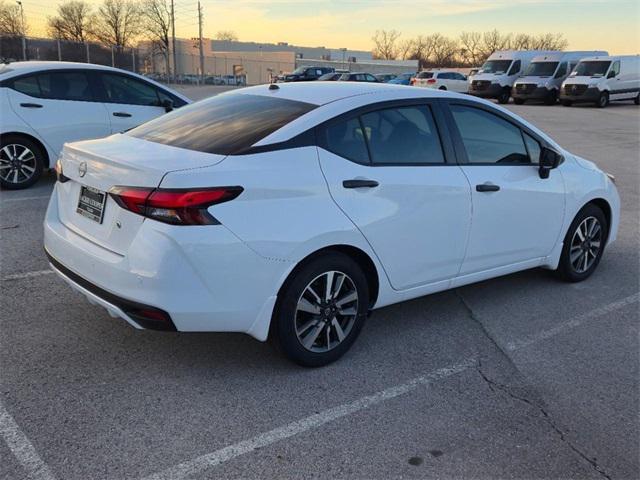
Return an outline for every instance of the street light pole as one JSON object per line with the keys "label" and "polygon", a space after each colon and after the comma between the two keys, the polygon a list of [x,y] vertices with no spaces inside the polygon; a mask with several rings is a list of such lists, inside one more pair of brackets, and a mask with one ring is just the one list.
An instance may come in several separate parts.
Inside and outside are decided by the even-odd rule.
{"label": "street light pole", "polygon": [[16,0],[16,3],[19,5],[21,13],[21,26],[22,40],[23,60],[27,61],[26,48],[26,28],[24,15],[24,11],[22,1]]}

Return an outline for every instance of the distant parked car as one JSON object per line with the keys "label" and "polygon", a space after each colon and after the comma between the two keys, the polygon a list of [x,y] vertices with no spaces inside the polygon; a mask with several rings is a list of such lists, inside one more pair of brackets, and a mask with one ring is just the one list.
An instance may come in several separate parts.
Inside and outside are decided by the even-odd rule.
{"label": "distant parked car", "polygon": [[380,83],[378,79],[373,75],[368,73],[344,73],[339,79],[339,81],[365,82]]}
{"label": "distant parked car", "polygon": [[392,81],[391,79],[388,83],[393,84],[406,85],[410,85],[411,79],[415,77],[416,73],[414,72],[410,72],[412,73],[404,73],[397,76]]}
{"label": "distant parked car", "polygon": [[387,73],[384,73],[380,74],[374,74],[374,75],[380,82],[387,83],[397,77],[397,74]]}
{"label": "distant parked car", "polygon": [[295,70],[290,74],[284,75],[283,80],[285,82],[310,81],[318,80],[321,76],[325,74],[334,72],[336,70],[331,67],[319,67],[303,66],[305,67],[300,67]]}
{"label": "distant parked car", "polygon": [[467,81],[467,77],[460,73],[452,70],[430,70],[420,72],[415,79],[414,86],[444,90],[449,90],[461,93],[466,93],[468,89]]}
{"label": "distant parked car", "polygon": [[125,131],[190,102],[188,98],[154,81],[137,74],[109,67],[83,63],[30,61],[13,63],[0,66],[0,187],[7,189],[20,189],[29,187],[38,180],[44,169],[53,168],[64,144],[73,141],[98,138]]}

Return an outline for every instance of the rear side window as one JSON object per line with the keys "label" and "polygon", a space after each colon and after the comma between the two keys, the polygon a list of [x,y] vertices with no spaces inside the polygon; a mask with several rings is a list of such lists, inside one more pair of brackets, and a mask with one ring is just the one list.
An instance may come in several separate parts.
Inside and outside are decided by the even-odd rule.
{"label": "rear side window", "polygon": [[366,164],[369,163],[369,158],[365,139],[359,118],[355,117],[347,121],[341,121],[329,126],[326,130],[326,141],[327,149],[340,156],[358,163]]}
{"label": "rear side window", "polygon": [[295,101],[249,94],[222,94],[217,96],[189,105],[130,130],[127,134],[139,138],[154,142],[197,151],[226,155],[242,153],[260,140],[287,124],[315,108],[315,105]]}
{"label": "rear side window", "polygon": [[13,83],[13,89],[30,96],[46,99],[78,101],[92,101],[93,97],[90,88],[88,79],[86,73],[69,71],[70,72],[59,72],[43,73],[27,77],[16,79]]}
{"label": "rear side window", "polygon": [[156,88],[142,81],[128,76],[114,74],[102,73],[100,75],[102,86],[104,90],[107,102],[112,103],[136,105],[149,106],[157,106],[160,104]]}
{"label": "rear side window", "polygon": [[451,111],[462,140],[470,164],[527,164],[531,163],[524,144],[523,137],[519,128],[496,115],[477,108],[458,105],[451,105]]}

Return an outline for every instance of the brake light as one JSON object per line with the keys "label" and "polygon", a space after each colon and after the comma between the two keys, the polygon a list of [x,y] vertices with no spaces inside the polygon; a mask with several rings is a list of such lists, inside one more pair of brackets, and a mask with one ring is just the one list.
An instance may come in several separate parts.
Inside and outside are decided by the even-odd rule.
{"label": "brake light", "polygon": [[146,217],[166,223],[177,225],[211,225],[220,223],[207,211],[210,206],[232,200],[242,193],[243,188],[238,186],[228,187],[220,187],[197,189],[161,189],[115,186],[109,192],[110,196],[123,208]]}
{"label": "brake light", "polygon": [[410,81],[410,85],[413,86],[415,85],[416,81],[416,79],[415,78],[411,78]]}
{"label": "brake light", "polygon": [[430,78],[432,79],[428,79],[427,82],[428,84],[432,84],[436,83],[436,79]]}

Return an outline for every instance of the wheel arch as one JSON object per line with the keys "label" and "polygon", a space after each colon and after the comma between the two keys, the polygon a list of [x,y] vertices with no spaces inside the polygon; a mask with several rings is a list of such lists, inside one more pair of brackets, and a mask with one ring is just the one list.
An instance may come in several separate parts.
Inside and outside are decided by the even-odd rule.
{"label": "wheel arch", "polygon": [[41,140],[31,134],[20,131],[9,131],[7,132],[3,132],[0,137],[13,136],[26,138],[36,144],[41,150],[43,152],[45,165],[44,163],[43,168],[51,168],[51,161],[48,149]]}
{"label": "wheel arch", "polygon": [[606,236],[608,241],[611,230],[612,222],[612,210],[611,206],[607,200],[601,197],[600,197],[589,200],[587,203],[580,208],[581,211],[586,205],[592,204],[600,208],[603,212],[605,216],[607,223],[607,231]]}

